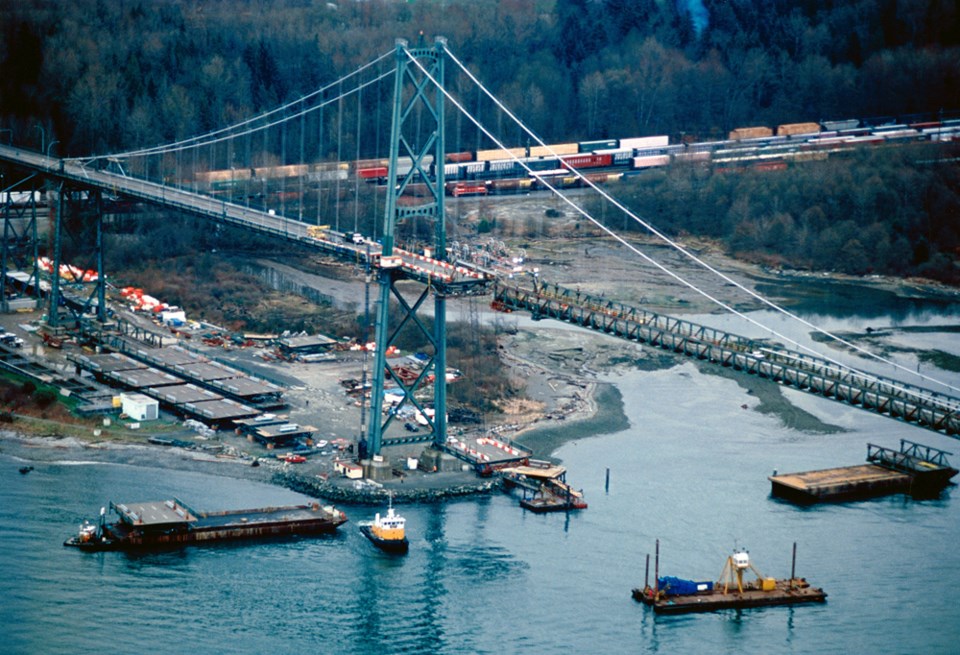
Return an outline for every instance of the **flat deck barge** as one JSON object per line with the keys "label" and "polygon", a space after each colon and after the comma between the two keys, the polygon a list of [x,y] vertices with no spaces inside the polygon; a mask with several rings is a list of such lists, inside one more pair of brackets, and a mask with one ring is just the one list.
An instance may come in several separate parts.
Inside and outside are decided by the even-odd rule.
{"label": "flat deck barge", "polygon": [[676,614],[711,611],[809,603],[822,603],[826,601],[827,594],[821,589],[810,586],[805,580],[774,580],[773,588],[766,590],[755,586],[745,587],[741,593],[737,588],[725,592],[715,583],[712,589],[690,594],[670,596],[657,595],[654,590],[648,587],[632,590],[633,598],[651,607],[657,614]]}
{"label": "flat deck barge", "polygon": [[[793,558],[790,578],[778,579],[763,576],[754,566],[747,551],[738,548],[726,561],[718,581],[697,581],[659,575],[659,540],[657,540],[653,587],[649,582],[650,558],[648,554],[644,584],[642,588],[634,588],[631,593],[634,599],[653,609],[656,614],[676,614],[811,603],[825,603],[827,596],[823,589],[811,586],[805,579],[796,577],[796,542],[793,546]],[[757,575],[753,581],[743,579],[747,571]]]}
{"label": "flat deck barge", "polygon": [[293,535],[312,535],[333,532],[348,519],[346,515],[333,507],[314,504],[212,512],[197,512],[178,499],[173,500],[122,504],[110,503],[110,508],[118,514],[118,521],[109,524],[105,522],[106,509],[101,509],[99,524],[84,522],[77,535],[66,540],[63,545],[90,551],[148,549],[232,540],[260,539]]}
{"label": "flat deck barge", "polygon": [[935,497],[947,486],[958,471],[947,463],[946,456],[951,453],[901,439],[899,451],[868,443],[868,464],[770,476],[773,496],[800,503],[835,502],[868,498],[899,493],[907,493],[920,498]]}

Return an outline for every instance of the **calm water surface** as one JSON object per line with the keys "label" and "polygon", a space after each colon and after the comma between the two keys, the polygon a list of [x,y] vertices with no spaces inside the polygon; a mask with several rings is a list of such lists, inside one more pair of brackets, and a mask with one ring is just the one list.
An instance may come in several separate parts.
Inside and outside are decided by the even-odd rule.
{"label": "calm water surface", "polygon": [[[200,474],[85,463],[38,464],[30,475],[19,475],[17,461],[0,453],[0,619],[5,630],[0,653],[154,652],[159,653],[527,653],[957,653],[960,642],[960,507],[951,488],[939,500],[918,502],[898,496],[864,502],[802,508],[770,499],[768,474],[862,463],[868,441],[896,448],[901,437],[957,452],[956,440],[787,389],[791,402],[847,432],[809,435],[783,428],[776,417],[753,412],[755,397],[731,380],[701,373],[689,362],[669,370],[650,373],[630,372],[610,378],[620,390],[631,428],[617,433],[576,439],[556,453],[569,468],[569,481],[583,488],[591,507],[581,513],[538,516],[523,512],[510,495],[497,494],[434,505],[402,506],[411,539],[410,555],[398,559],[375,551],[356,529],[355,521],[369,517],[370,508],[342,506],[352,520],[331,537],[283,542],[192,548],[158,554],[84,553],[62,547],[61,542],[108,500],[135,501],[178,497],[205,510],[304,501],[298,494],[270,486]],[[645,557],[661,541],[661,574],[715,580],[733,547],[745,546],[763,575],[788,577],[792,543],[798,542],[797,572],[829,593],[826,605],[657,618],[630,598],[631,587],[643,584]],[[956,335],[944,333],[943,346],[959,350]]]}

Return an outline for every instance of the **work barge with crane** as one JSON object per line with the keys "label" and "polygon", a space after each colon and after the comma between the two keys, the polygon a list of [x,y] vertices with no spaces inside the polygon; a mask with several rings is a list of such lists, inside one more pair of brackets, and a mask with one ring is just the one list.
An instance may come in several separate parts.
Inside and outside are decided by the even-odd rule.
{"label": "work barge with crane", "polygon": [[[795,573],[796,553],[796,542],[793,546],[793,556],[790,579],[778,579],[763,576],[752,564],[747,551],[738,549],[726,559],[719,581],[696,581],[659,575],[659,539],[656,544],[655,571],[652,587],[649,582],[649,554],[647,560],[644,588],[633,588],[632,593],[633,599],[650,607],[658,614],[676,614],[810,603],[825,603],[827,595],[822,589],[809,584],[805,578],[797,578]],[[755,581],[744,581],[743,574],[749,570],[757,576]]]}

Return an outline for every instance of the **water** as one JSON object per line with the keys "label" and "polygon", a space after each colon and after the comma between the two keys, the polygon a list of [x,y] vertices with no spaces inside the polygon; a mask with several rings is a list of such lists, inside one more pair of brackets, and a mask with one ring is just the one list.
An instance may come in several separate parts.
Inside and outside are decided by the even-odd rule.
{"label": "water", "polygon": [[[775,469],[786,472],[862,463],[868,442],[896,447],[901,437],[957,452],[957,441],[786,388],[790,402],[847,432],[814,435],[784,429],[776,417],[751,411],[758,400],[732,380],[700,373],[690,361],[666,371],[619,374],[610,378],[620,391],[631,427],[609,434],[575,439],[555,453],[568,466],[570,482],[583,488],[591,507],[584,512],[538,516],[524,512],[506,493],[401,509],[408,519],[411,553],[399,559],[376,551],[354,525],[371,514],[371,508],[342,507],[352,519],[333,536],[302,540],[192,548],[155,554],[81,553],[60,543],[107,500],[134,501],[179,497],[206,510],[302,502],[305,497],[277,487],[209,475],[100,464],[38,463],[28,476],[17,473],[20,462],[0,454],[0,590],[4,653],[118,652],[320,653],[513,653],[526,652],[755,653],[955,653],[960,635],[960,605],[956,602],[960,571],[960,510],[953,487],[938,500],[918,502],[899,495],[865,502],[802,508],[770,499],[767,477]],[[798,543],[797,573],[829,592],[827,604],[657,618],[630,597],[631,588],[643,584],[646,553],[653,553],[656,538],[661,542],[661,574],[715,580],[734,546],[746,547],[763,575],[789,576],[792,542]],[[937,344],[957,350],[959,337],[947,332]],[[956,323],[956,313],[939,320]],[[609,493],[603,486],[609,468]]]}

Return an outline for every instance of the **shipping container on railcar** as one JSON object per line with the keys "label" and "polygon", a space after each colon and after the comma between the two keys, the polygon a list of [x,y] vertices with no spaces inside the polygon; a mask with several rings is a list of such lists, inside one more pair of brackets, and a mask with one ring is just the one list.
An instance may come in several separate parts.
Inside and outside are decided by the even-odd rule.
{"label": "shipping container on railcar", "polygon": [[690,152],[676,153],[673,157],[673,161],[677,163],[692,163],[705,164],[711,162],[712,153],[708,150],[695,150]]}
{"label": "shipping container on railcar", "polygon": [[665,135],[659,135],[655,136],[628,138],[619,140],[619,149],[628,149],[639,150],[643,149],[664,147],[669,145],[669,137]]}
{"label": "shipping container on railcar", "polygon": [[556,157],[530,157],[520,161],[527,167],[525,168],[532,171],[549,170],[560,167],[560,160]]}
{"label": "shipping container on railcar", "polygon": [[906,128],[907,129],[889,130],[885,130],[876,132],[877,135],[883,137],[885,141],[890,142],[917,141],[929,138],[916,129]]}
{"label": "shipping container on railcar", "polygon": [[525,175],[526,171],[515,161],[511,159],[502,159],[498,160],[490,160],[486,162],[487,166],[485,172],[488,177],[497,177],[501,178],[514,176]]}
{"label": "shipping container on railcar", "polygon": [[560,155],[577,154],[579,151],[579,144],[575,143],[566,143],[564,144],[555,144],[543,146],[531,146],[529,149],[529,157],[550,157],[555,158]]}
{"label": "shipping container on railcar", "polygon": [[611,150],[619,148],[619,141],[616,139],[606,139],[608,140],[587,141],[578,143],[578,153],[591,153],[597,150]]}
{"label": "shipping container on railcar", "polygon": [[630,166],[632,170],[639,170],[647,168],[666,166],[670,163],[670,155],[663,154],[665,155],[651,155],[632,158]]}
{"label": "shipping container on railcar", "polygon": [[510,149],[500,149],[480,150],[475,153],[475,161],[510,160],[517,159],[526,157],[526,148],[512,148]]}

